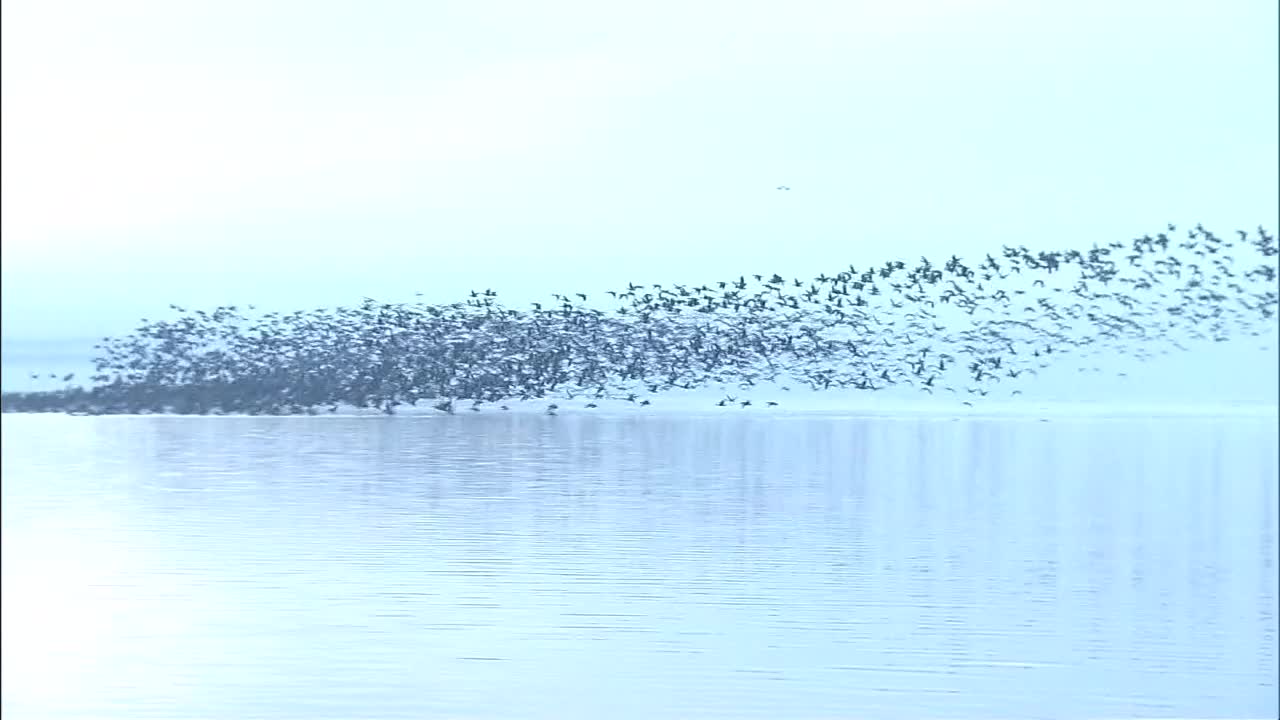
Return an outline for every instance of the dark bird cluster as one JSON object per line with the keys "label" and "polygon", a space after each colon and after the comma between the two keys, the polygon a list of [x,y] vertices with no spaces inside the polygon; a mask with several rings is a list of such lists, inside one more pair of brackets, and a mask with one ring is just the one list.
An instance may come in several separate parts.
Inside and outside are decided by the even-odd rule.
{"label": "dark bird cluster", "polygon": [[[92,386],[3,395],[5,412],[314,414],[348,407],[376,409],[388,414],[419,403],[450,414],[464,402],[473,411],[515,400],[548,399],[620,400],[645,406],[666,390],[736,387],[718,406],[753,407],[748,394],[768,383],[875,391],[903,385],[923,393],[952,394],[967,404],[998,391],[1018,395],[1016,384],[1054,363],[1117,352],[1144,360],[1199,340],[1220,342],[1237,335],[1258,335],[1277,321],[1277,239],[1262,228],[1222,238],[1199,226],[1179,234],[1172,225],[1166,233],[1081,249],[1048,251],[1006,246],[977,260],[892,260],[798,280],[771,273],[745,275],[700,285],[630,285],[607,294],[616,305],[608,311],[588,304],[585,293],[565,293],[523,311],[502,306],[493,290],[475,291],[465,301],[447,305],[381,303],[369,298],[356,307],[255,315],[231,305],[208,311],[172,307],[179,317],[168,321],[145,321],[130,335],[101,342]],[[778,399],[757,399],[756,407],[776,407]]]}

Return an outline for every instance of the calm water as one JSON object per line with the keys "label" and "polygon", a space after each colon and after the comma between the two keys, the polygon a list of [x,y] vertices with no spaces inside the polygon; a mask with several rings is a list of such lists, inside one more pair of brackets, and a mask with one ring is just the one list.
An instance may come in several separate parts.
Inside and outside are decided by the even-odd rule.
{"label": "calm water", "polygon": [[1266,420],[1006,420],[511,416],[395,418],[137,418],[3,417],[3,706],[5,718],[681,718],[685,717],[906,718],[1273,717],[1277,716],[1277,424]]}

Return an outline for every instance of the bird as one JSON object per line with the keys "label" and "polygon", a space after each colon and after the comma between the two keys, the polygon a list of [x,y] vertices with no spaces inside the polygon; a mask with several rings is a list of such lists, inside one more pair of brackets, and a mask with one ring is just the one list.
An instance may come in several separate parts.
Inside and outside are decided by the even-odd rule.
{"label": "bird", "polygon": [[[493,290],[471,291],[452,304],[390,303],[368,298],[354,306],[242,316],[234,305],[184,312],[175,320],[142,320],[132,334],[105,338],[96,348],[90,386],[0,395],[4,411],[93,408],[94,413],[168,412],[298,414],[342,406],[390,414],[419,402],[451,415],[459,401],[477,412],[517,399],[552,402],[584,395],[637,402],[645,389],[652,399],[675,388],[741,388],[715,405],[778,407],[754,395],[776,387],[881,392],[893,387],[966,394],[969,408],[995,391],[1018,397],[1043,368],[1077,360],[1079,368],[1102,368],[1085,360],[1098,354],[1129,356],[1140,362],[1189,347],[1189,338],[1218,343],[1268,331],[1280,310],[1280,246],[1265,228],[1224,239],[1197,225],[1181,240],[1158,233],[1153,237],[1056,248],[994,247],[971,263],[953,252],[945,262],[866,258],[805,279],[780,272],[733,272],[684,284],[631,282],[599,293],[615,307],[585,307],[586,292],[552,293],[556,301],[506,307]],[[32,373],[32,379],[75,380],[74,374]]]}

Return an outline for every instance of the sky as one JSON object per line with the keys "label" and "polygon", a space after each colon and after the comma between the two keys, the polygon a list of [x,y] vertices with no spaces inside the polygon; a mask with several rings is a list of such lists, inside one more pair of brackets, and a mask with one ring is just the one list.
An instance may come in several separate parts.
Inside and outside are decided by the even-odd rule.
{"label": "sky", "polygon": [[1277,3],[1267,0],[1025,2],[1021,1],[761,2],[388,2],[6,0],[3,7],[1,335],[7,340],[95,337],[125,332],[173,302],[198,308],[233,303],[288,309],[359,303],[361,298],[454,302],[473,289],[492,288],[517,305],[561,292],[599,292],[631,282],[705,282],[755,271],[804,276],[894,258],[980,256],[1002,244],[1077,248],[1201,222],[1221,233],[1278,223]]}

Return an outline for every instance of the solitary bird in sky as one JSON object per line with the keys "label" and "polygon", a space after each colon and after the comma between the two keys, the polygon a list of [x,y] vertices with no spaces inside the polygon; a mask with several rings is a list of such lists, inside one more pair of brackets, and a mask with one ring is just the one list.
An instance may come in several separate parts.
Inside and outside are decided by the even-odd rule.
{"label": "solitary bird in sky", "polygon": [[778,186],[777,189],[783,191],[788,191],[791,189],[787,186]]}

